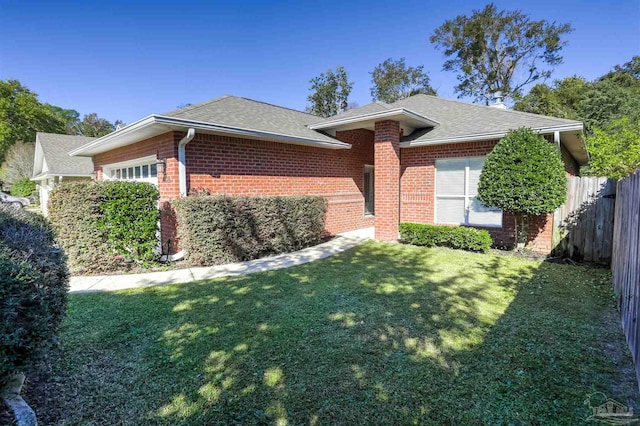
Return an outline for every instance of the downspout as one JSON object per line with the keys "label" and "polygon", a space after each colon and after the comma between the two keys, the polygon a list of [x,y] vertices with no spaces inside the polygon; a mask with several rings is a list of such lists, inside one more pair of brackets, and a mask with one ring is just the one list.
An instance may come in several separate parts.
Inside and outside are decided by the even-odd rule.
{"label": "downspout", "polygon": [[[178,143],[179,190],[180,197],[187,197],[186,169],[186,145],[191,142],[195,135],[195,128],[189,128],[186,135]],[[185,255],[184,249],[172,255],[167,254],[161,257],[161,261],[174,261],[181,260]]]}
{"label": "downspout", "polygon": [[561,148],[560,133],[559,131],[554,131],[554,142],[559,152],[561,152]]}
{"label": "downspout", "polygon": [[187,196],[186,169],[186,145],[191,142],[195,135],[195,128],[189,128],[187,133],[185,137],[178,142],[178,150],[179,172],[179,189],[180,197],[184,197]]}

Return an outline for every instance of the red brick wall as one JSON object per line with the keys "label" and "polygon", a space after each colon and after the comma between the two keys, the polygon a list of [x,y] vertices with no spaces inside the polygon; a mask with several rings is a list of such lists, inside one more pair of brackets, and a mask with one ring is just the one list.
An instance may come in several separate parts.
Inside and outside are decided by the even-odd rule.
{"label": "red brick wall", "polygon": [[[434,217],[435,189],[434,184],[436,159],[445,158],[481,156],[487,155],[499,140],[481,141],[401,149],[401,221],[419,223],[434,224]],[[550,253],[552,246],[552,214],[531,218],[528,246],[541,253]],[[478,227],[489,231],[497,245],[511,245],[513,241],[514,218],[510,215],[503,214],[503,224],[501,228],[489,227]],[[563,159],[567,173],[575,173],[577,164],[565,149],[563,153]]]}
{"label": "red brick wall", "polygon": [[186,145],[187,185],[191,190],[204,189],[212,193],[236,196],[298,195],[304,194],[325,196],[329,202],[326,229],[331,234],[373,226],[372,220],[364,217],[364,199],[363,194],[364,164],[373,164],[373,132],[365,130],[338,132],[337,138],[353,145],[351,150],[334,150],[213,135],[196,134],[193,141]]}
{"label": "red brick wall", "polygon": [[390,120],[375,122],[375,168],[374,172],[375,180],[375,236],[377,240],[390,241],[397,240],[400,217],[400,187],[399,183],[400,175],[400,133],[399,122]]}

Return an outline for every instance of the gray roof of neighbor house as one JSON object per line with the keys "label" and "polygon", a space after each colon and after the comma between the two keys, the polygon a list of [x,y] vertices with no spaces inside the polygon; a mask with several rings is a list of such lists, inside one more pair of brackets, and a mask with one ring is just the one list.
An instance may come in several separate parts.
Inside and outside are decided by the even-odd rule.
{"label": "gray roof of neighbor house", "polygon": [[162,114],[160,116],[179,118],[196,121],[214,123],[235,128],[248,129],[269,133],[285,135],[289,136],[335,143],[336,139],[308,128],[308,124],[314,123],[323,119],[314,115],[287,108],[245,98],[226,95],[215,99]]}
{"label": "gray roof of neighbor house", "polygon": [[38,132],[36,136],[37,140],[42,148],[48,169],[44,174],[53,175],[83,175],[90,176],[93,171],[93,163],[91,158],[75,157],[68,155],[69,151],[77,148],[97,138],[88,137],[46,133]]}

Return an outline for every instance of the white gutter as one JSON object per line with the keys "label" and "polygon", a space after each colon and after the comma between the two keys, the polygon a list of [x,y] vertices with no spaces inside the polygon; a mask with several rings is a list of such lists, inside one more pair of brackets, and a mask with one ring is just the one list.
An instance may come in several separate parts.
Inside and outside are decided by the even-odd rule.
{"label": "white gutter", "polygon": [[[401,142],[400,145],[401,148],[407,148],[423,146],[436,145],[451,143],[457,143],[495,139],[499,139],[505,136],[508,132],[495,132],[493,133],[488,133],[456,137],[426,140],[409,141]],[[532,129],[539,133],[550,133],[576,131],[582,131],[583,127],[582,123],[567,125]]]}
{"label": "white gutter", "polygon": [[[328,140],[299,136],[292,136],[280,133],[237,127],[233,127],[212,123],[155,115],[151,115],[73,150],[68,153],[72,156],[89,156],[132,143],[137,139],[136,133],[148,131],[154,127],[158,127],[154,135],[173,130],[177,131],[186,128],[193,128],[201,132],[205,132],[229,134],[264,140],[274,140],[294,144],[313,146],[332,149],[350,149],[352,145],[335,140]],[[142,136],[148,138],[153,136],[146,134]]]}
{"label": "white gutter", "polygon": [[189,128],[186,135],[178,144],[178,150],[179,172],[179,187],[180,197],[184,197],[187,196],[186,173],[186,145],[194,138],[195,134],[195,128]]}

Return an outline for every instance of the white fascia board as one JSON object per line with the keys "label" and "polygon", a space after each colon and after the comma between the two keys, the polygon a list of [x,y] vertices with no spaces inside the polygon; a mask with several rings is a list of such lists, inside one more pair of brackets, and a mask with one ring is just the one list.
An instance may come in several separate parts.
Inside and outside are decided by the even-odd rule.
{"label": "white fascia board", "polygon": [[92,174],[64,173],[57,173],[53,172],[55,173],[46,173],[38,175],[34,177],[30,178],[30,180],[35,181],[40,181],[45,179],[52,178],[57,176],[68,177],[86,177],[90,178]]}
{"label": "white fascia board", "polygon": [[[448,138],[444,138],[421,141],[409,141],[400,143],[400,148],[406,148],[453,143],[460,143],[503,138],[509,132],[496,132],[492,133],[488,133],[463,136]],[[552,133],[556,131],[562,132],[579,131],[583,131],[583,124],[580,123],[566,125],[549,127],[537,128],[532,129],[536,132],[544,134],[548,133]]]}
{"label": "white fascia board", "polygon": [[420,122],[428,126],[436,127],[441,123],[404,108],[396,108],[394,109],[365,114],[313,124],[308,126],[309,129],[316,130],[326,129],[354,123],[362,121],[377,120],[400,115]]}
{"label": "white fascia board", "polygon": [[200,131],[236,135],[254,138],[281,141],[287,143],[334,149],[350,149],[352,145],[337,141],[333,142],[310,138],[292,136],[273,132],[268,132],[250,129],[220,125],[213,123],[203,122],[156,115],[151,115],[73,150],[68,153],[72,156],[90,156],[113,149],[127,136],[134,140],[137,132],[151,131],[154,127],[159,127],[159,135],[162,131],[181,130],[192,128]]}

